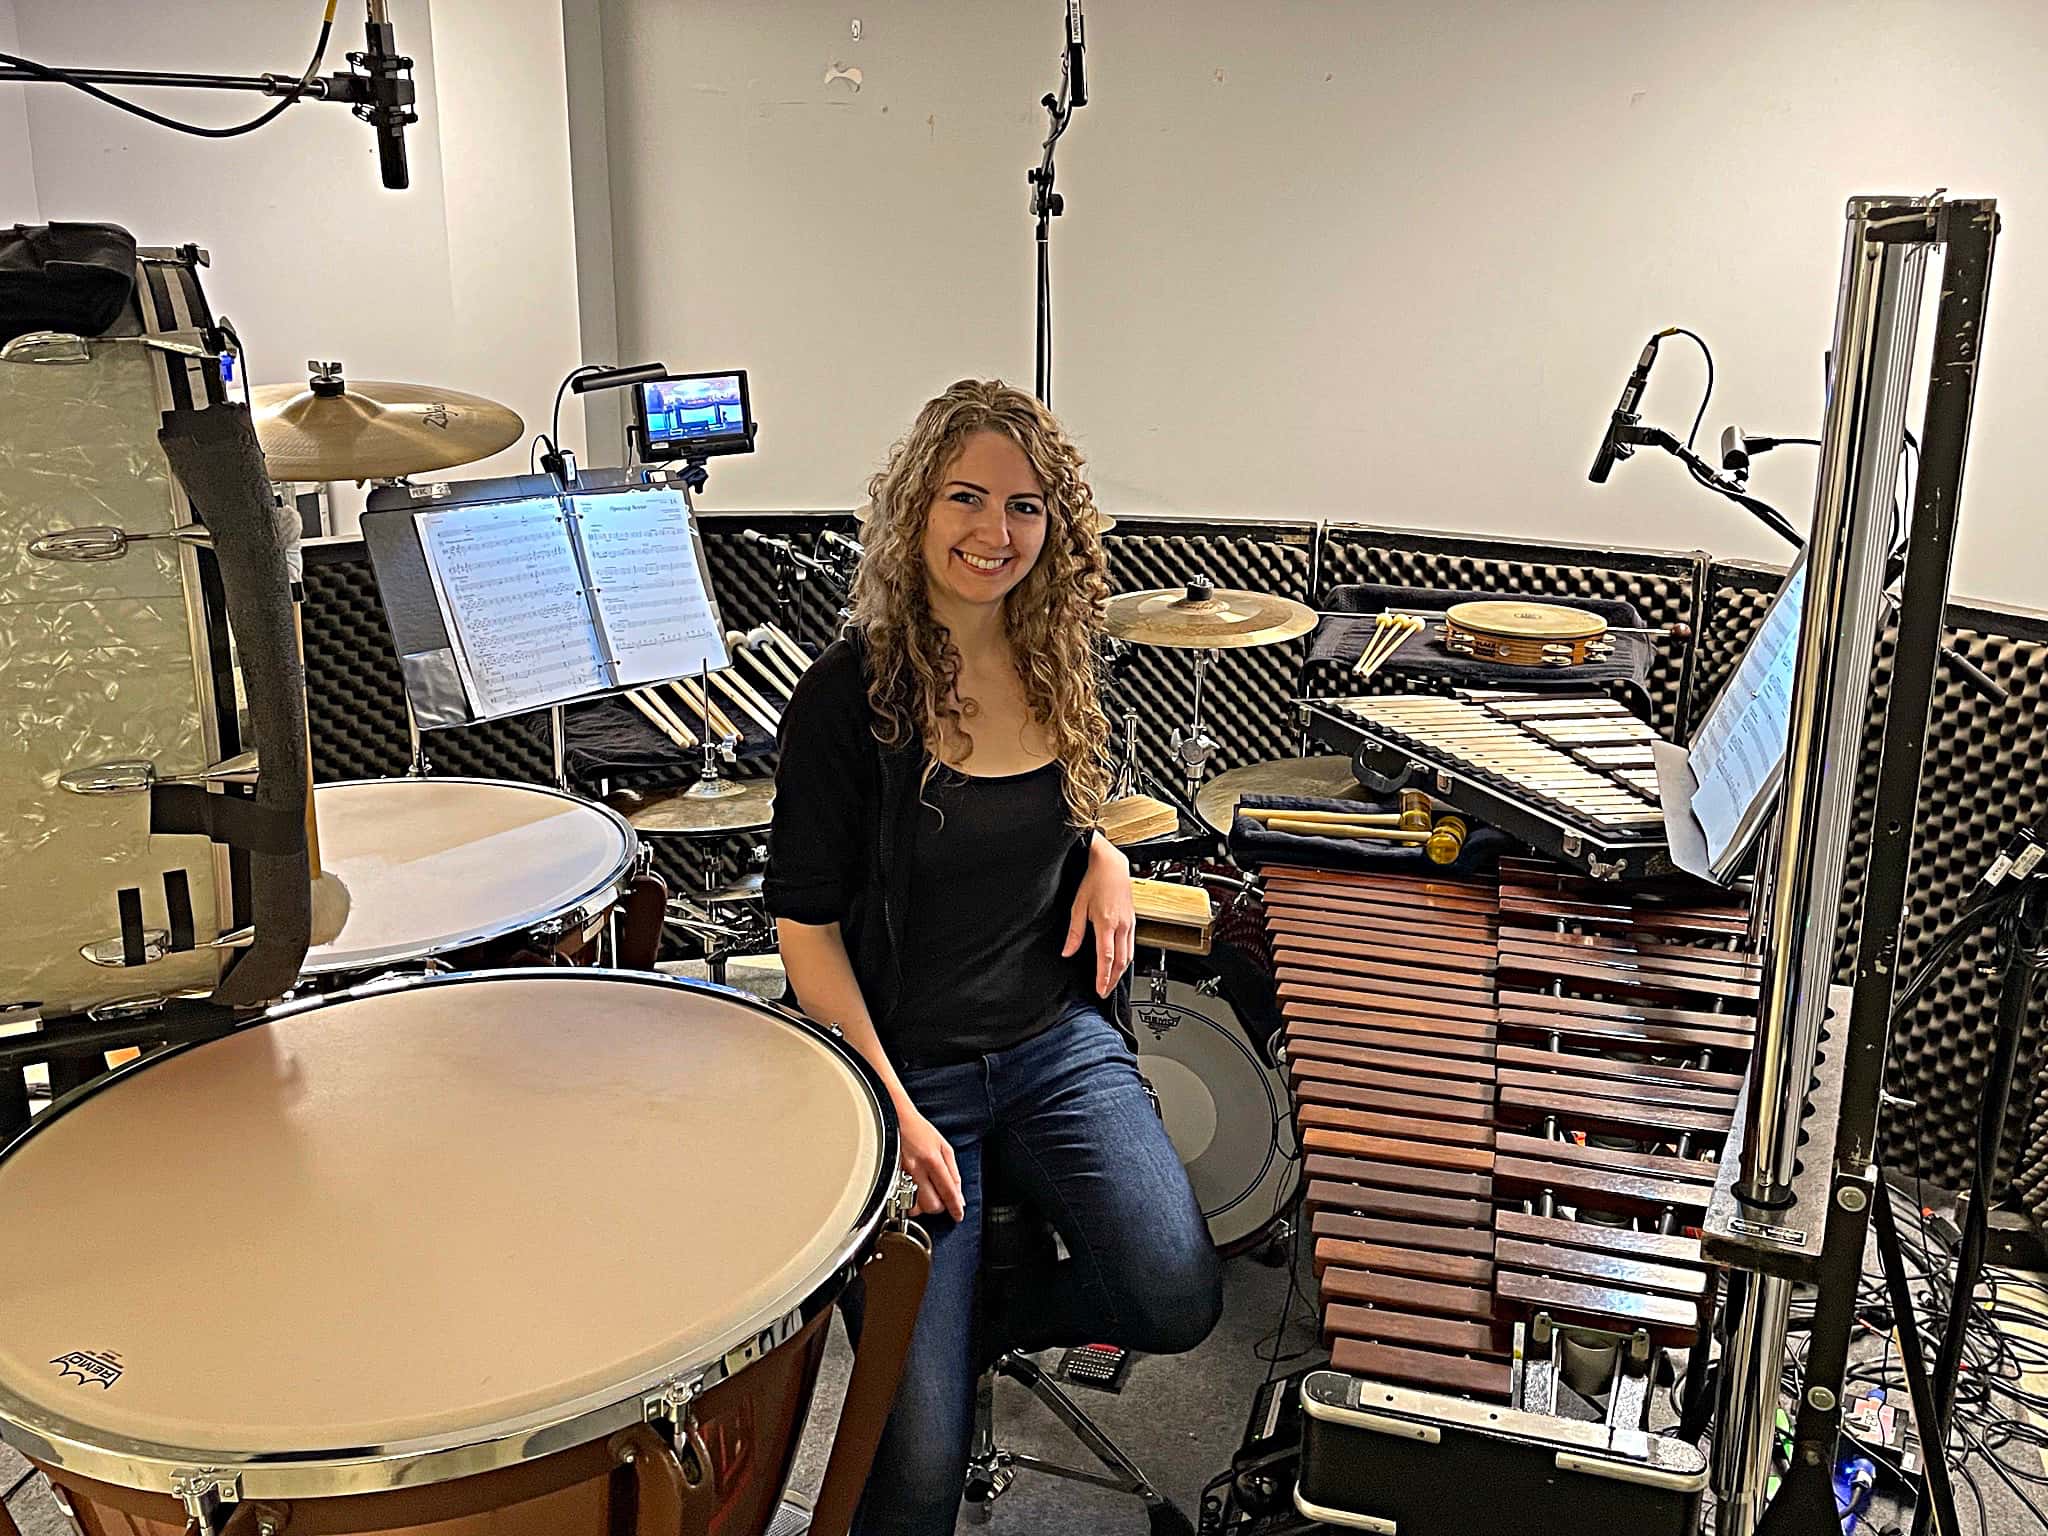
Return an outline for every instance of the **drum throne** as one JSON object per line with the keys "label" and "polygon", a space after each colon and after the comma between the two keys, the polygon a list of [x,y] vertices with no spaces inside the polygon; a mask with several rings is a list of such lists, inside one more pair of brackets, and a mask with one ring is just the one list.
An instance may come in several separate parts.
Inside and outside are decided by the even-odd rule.
{"label": "drum throne", "polygon": [[[1032,1357],[1009,1347],[996,1321],[980,1343],[978,1358],[986,1362],[977,1381],[974,1420],[964,1495],[972,1521],[989,1521],[995,1504],[1021,1470],[1077,1481],[1135,1496],[1146,1505],[1151,1536],[1194,1536],[1194,1528],[1183,1511],[1154,1487],[1139,1467]],[[1004,1289],[1054,1262],[1055,1230],[1047,1217],[1005,1182],[995,1158],[985,1163],[982,1274],[985,1316],[999,1319]],[[1077,1468],[1004,1447],[998,1440],[994,1414],[995,1382],[1003,1376],[1021,1385],[1060,1421],[1103,1470]]]}

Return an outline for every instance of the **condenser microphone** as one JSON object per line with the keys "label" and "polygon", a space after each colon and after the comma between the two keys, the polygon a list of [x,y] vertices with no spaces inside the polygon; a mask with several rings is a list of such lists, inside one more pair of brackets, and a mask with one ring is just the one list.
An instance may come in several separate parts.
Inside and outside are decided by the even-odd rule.
{"label": "condenser microphone", "polygon": [[1066,0],[1066,50],[1070,89],[1069,105],[1074,108],[1084,107],[1088,101],[1084,71],[1085,31],[1081,0]]}
{"label": "condenser microphone", "polygon": [[1626,382],[1589,475],[1592,483],[1605,483],[1615,462],[1632,454],[1634,446],[1619,441],[1618,430],[1636,422],[1638,408],[1664,332],[1659,332],[1650,337]]}
{"label": "condenser microphone", "polygon": [[409,171],[403,135],[405,128],[417,121],[415,85],[410,75],[413,60],[398,54],[385,0],[369,0],[365,53],[350,55],[350,62],[366,71],[368,99],[355,105],[354,114],[372,126],[377,138],[383,187],[400,191],[409,187]]}

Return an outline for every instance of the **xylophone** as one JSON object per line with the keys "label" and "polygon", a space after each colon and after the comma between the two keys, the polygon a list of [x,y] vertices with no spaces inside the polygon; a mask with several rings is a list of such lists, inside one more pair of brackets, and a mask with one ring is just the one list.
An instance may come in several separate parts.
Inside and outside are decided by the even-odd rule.
{"label": "xylophone", "polygon": [[[1680,1444],[1641,1434],[1658,1351],[1698,1345],[1709,1328],[1716,1284],[1695,1236],[1742,1096],[1758,983],[1745,910],[1721,897],[1625,891],[1537,862],[1504,860],[1496,883],[1271,867],[1264,870],[1266,910],[1304,1166],[1321,1317],[1335,1372],[1351,1373],[1350,1392],[1380,1384],[1422,1419],[1460,1420],[1483,1404],[1496,1429],[1510,1410],[1605,1432],[1639,1437],[1646,1465],[1665,1466]],[[1315,1437],[1313,1393],[1303,1487],[1309,1487]],[[1377,1498],[1391,1498],[1384,1466],[1373,1474]]]}

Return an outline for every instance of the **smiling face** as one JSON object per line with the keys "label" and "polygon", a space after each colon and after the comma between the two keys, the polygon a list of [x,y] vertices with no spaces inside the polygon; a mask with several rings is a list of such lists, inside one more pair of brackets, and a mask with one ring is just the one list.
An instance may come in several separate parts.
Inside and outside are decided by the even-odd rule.
{"label": "smiling face", "polygon": [[970,436],[947,468],[926,520],[922,551],[932,605],[941,615],[949,605],[982,610],[996,605],[1028,575],[1044,547],[1049,517],[1045,493],[1024,451],[1007,434],[983,430]]}

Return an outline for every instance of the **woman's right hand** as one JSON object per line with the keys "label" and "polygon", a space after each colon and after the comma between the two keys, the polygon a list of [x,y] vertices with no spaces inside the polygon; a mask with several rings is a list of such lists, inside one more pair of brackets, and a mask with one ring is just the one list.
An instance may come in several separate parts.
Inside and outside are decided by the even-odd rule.
{"label": "woman's right hand", "polygon": [[914,1179],[917,1188],[916,1215],[933,1215],[943,1212],[956,1221],[964,1219],[964,1203],[958,1166],[953,1149],[939,1131],[911,1106],[901,1105],[899,1112],[902,1169]]}

